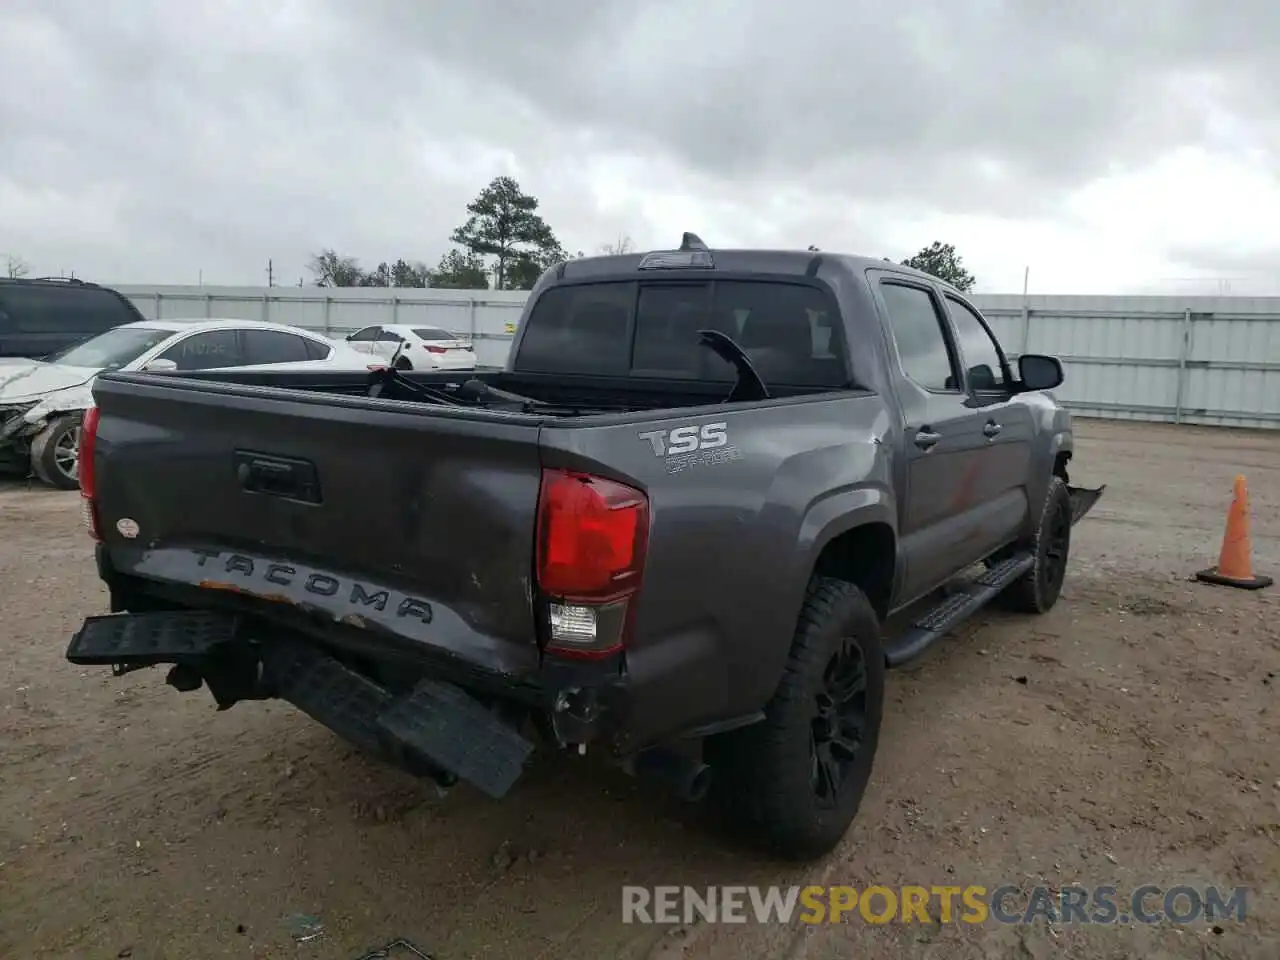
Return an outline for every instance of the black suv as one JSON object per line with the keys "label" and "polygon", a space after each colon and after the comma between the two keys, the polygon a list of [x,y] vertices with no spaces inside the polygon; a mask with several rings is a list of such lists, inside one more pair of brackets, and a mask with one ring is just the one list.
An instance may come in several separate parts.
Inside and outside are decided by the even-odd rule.
{"label": "black suv", "polygon": [[113,289],[74,279],[0,279],[0,357],[43,357],[120,325],[143,320],[143,316],[127,298]]}

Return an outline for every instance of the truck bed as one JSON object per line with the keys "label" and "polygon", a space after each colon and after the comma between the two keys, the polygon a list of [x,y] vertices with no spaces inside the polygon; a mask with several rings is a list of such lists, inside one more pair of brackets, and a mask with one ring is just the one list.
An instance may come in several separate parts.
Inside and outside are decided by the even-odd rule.
{"label": "truck bed", "polygon": [[[533,413],[540,417],[560,419],[614,413],[631,413],[722,404],[730,393],[732,384],[609,376],[561,376],[490,369],[471,372],[398,372],[388,379],[380,394],[381,398],[436,407],[449,400],[462,409]],[[181,373],[111,374],[115,382],[130,383],[178,380],[231,387],[234,393],[245,387],[262,387],[273,397],[284,391],[321,395],[321,402],[337,402],[340,397],[370,399],[370,374],[352,371],[310,372],[210,371]],[[466,388],[477,383],[533,401],[524,405],[495,396],[481,397]],[[803,396],[832,392],[828,389],[791,387],[774,393],[776,397]]]}

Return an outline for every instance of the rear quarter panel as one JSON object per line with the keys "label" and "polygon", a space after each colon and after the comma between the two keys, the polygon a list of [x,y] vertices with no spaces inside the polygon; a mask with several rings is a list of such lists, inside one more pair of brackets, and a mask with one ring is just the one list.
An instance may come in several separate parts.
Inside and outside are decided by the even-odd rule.
{"label": "rear quarter panel", "polygon": [[[808,577],[824,540],[856,523],[875,518],[896,526],[891,459],[882,438],[890,431],[890,416],[877,396],[845,394],[742,408],[738,404],[695,414],[677,411],[669,418],[579,427],[545,426],[542,437],[544,466],[584,469],[638,486],[648,493],[651,509],[651,540],[626,666],[637,694],[628,734],[640,743],[702,723],[748,714],[762,707],[773,693],[783,669]],[[693,427],[683,436],[724,436],[724,442],[684,453],[670,431]]]}

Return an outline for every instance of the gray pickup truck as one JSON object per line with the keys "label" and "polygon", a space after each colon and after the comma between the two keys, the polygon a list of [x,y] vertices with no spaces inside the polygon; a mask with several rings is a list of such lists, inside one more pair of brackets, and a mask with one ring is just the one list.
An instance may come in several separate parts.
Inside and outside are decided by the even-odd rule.
{"label": "gray pickup truck", "polygon": [[689,233],[678,250],[573,260],[547,271],[529,295],[505,369],[475,372],[103,374],[83,432],[82,497],[112,615],[87,618],[67,648],[71,663],[109,665],[118,673],[164,662],[171,686],[187,692],[206,685],[221,710],[241,700],[283,698],[367,751],[446,786],[461,779],[497,798],[509,791],[537,743],[576,755],[595,748],[686,798],[716,800],[745,836],[788,858],[814,858],[835,846],[856,814],[871,773],[881,723],[886,668],[905,663],[992,599],[1032,614],[1052,608],[1062,587],[1072,528],[1102,493],[1067,485],[1073,441],[1070,415],[1047,392],[1064,378],[1057,359],[1023,354],[1012,366],[976,308],[936,278],[880,260],[811,252],[713,250]]}

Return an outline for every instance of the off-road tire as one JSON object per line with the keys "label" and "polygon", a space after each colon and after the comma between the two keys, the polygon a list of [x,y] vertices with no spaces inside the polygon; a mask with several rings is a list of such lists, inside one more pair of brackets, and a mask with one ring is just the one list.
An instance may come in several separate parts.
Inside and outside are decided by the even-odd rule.
{"label": "off-road tire", "polygon": [[[1055,474],[1051,479],[1040,518],[1033,538],[1021,548],[1032,550],[1035,560],[1031,569],[1002,592],[997,599],[1002,607],[1019,613],[1044,614],[1055,605],[1060,595],[1069,558],[1072,508],[1068,486],[1064,478]],[[1051,554],[1059,549],[1062,555],[1056,563]]]}
{"label": "off-road tire", "polygon": [[57,418],[46,426],[32,441],[30,455],[32,471],[39,480],[48,485],[63,490],[79,489],[78,468],[76,477],[68,477],[58,465],[58,458],[66,441],[73,440],[77,452],[79,446],[78,433],[83,418],[78,415],[68,415]]}
{"label": "off-road tire", "polygon": [[[705,756],[712,769],[712,798],[741,838],[780,858],[803,861],[820,857],[838,845],[856,815],[871,774],[883,709],[885,663],[877,615],[861,590],[849,582],[815,577],[808,587],[780,684],[764,711],[764,721],[707,739]],[[823,805],[815,788],[812,739],[818,694],[824,690],[824,673],[846,640],[860,653],[865,675],[865,693],[861,739],[831,806]]]}

